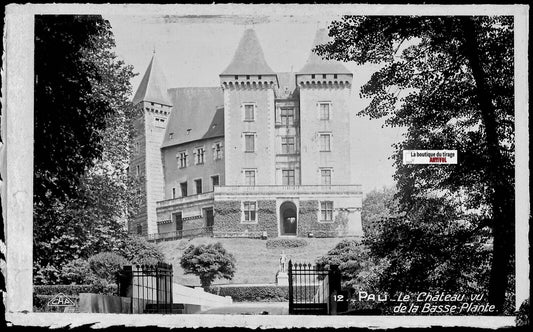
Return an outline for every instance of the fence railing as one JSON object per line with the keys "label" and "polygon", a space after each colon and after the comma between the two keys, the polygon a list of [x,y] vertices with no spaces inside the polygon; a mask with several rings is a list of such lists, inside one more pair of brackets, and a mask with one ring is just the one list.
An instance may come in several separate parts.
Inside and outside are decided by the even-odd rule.
{"label": "fence railing", "polygon": [[333,194],[362,194],[362,185],[281,185],[262,185],[254,186],[232,185],[226,185],[215,187],[214,191],[215,195],[224,194],[300,194],[318,194],[322,193]]}
{"label": "fence railing", "polygon": [[144,313],[173,313],[172,282],[173,271],[171,265],[163,263],[159,263],[156,265],[148,265],[124,266],[117,276],[118,292],[119,296],[131,298],[131,313],[141,314]]}
{"label": "fence railing", "polygon": [[335,297],[340,291],[340,274],[337,266],[332,266],[329,270],[310,263],[295,263],[289,261],[288,268],[289,290],[289,314],[296,315],[333,315],[337,313],[337,306],[335,302]]}
{"label": "fence railing", "polygon": [[167,241],[185,238],[195,237],[200,236],[213,236],[213,226],[206,226],[206,227],[173,231],[169,232],[152,234],[147,235],[147,241],[154,242]]}

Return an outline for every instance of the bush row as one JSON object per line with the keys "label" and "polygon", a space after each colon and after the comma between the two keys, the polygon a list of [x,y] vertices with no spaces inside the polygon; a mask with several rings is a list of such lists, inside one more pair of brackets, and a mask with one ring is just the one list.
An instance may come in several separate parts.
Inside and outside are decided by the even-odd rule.
{"label": "bush row", "polygon": [[288,300],[288,287],[271,285],[272,286],[241,286],[243,287],[235,286],[214,286],[208,289],[209,292],[215,294],[222,296],[231,296],[234,302],[282,302]]}
{"label": "bush row", "polygon": [[293,239],[271,239],[266,241],[266,246],[268,249],[279,248],[291,248],[302,247],[308,245],[307,241],[303,240],[305,239],[300,239],[297,238]]}
{"label": "bush row", "polygon": [[113,284],[103,285],[96,284],[94,285],[34,285],[34,295],[45,295],[54,296],[60,293],[62,293],[69,296],[74,295],[76,296],[81,293],[94,293],[99,294],[112,295],[117,292],[117,286]]}

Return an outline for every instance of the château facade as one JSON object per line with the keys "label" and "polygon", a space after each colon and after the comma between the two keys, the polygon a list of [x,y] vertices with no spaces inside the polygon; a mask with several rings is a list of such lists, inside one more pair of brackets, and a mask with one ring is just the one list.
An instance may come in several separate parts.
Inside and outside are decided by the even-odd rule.
{"label": "ch\u00e2teau facade", "polygon": [[[243,34],[231,63],[220,75],[220,86],[203,88],[167,88],[164,76],[154,55],[132,101],[140,115],[135,121],[135,147],[129,171],[142,178],[143,201],[138,215],[129,225],[129,231],[158,239],[192,230],[207,229],[217,237],[264,236],[316,236],[326,237],[362,235],[361,218],[362,195],[361,186],[352,183],[351,164],[352,124],[351,89],[353,75],[342,63],[322,59],[311,51],[305,66],[297,73],[276,73],[267,63],[255,31],[249,28]],[[322,29],[317,32],[313,46],[327,42],[327,32]]]}

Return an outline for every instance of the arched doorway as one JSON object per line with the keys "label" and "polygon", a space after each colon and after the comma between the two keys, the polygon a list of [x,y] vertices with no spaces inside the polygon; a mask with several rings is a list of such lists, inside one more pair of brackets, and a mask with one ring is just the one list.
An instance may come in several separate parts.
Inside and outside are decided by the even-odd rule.
{"label": "arched doorway", "polygon": [[297,210],[295,204],[288,201],[281,204],[280,209],[280,227],[281,235],[296,235],[297,229]]}

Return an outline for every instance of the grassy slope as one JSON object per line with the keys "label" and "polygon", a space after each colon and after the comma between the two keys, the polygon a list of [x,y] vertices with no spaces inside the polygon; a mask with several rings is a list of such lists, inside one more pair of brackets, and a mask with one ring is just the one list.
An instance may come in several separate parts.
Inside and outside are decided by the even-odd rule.
{"label": "grassy slope", "polygon": [[191,244],[195,245],[221,242],[222,246],[236,257],[237,269],[233,280],[229,281],[224,279],[215,281],[215,284],[234,284],[248,283],[252,284],[275,283],[275,275],[278,269],[281,251],[284,250],[289,259],[296,261],[301,261],[314,262],[317,258],[322,256],[335,246],[342,239],[334,238],[318,238],[304,239],[308,242],[308,246],[286,249],[279,248],[271,249],[266,249],[266,240],[237,238],[233,239],[217,238],[196,238],[188,240],[183,240],[164,242],[158,244],[165,254],[167,261],[174,266],[174,280],[180,284],[200,286],[198,277],[191,275],[185,275],[179,263],[182,254],[186,247]]}

